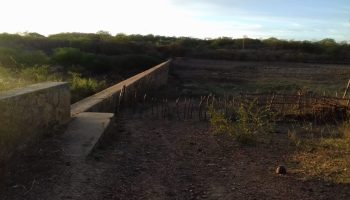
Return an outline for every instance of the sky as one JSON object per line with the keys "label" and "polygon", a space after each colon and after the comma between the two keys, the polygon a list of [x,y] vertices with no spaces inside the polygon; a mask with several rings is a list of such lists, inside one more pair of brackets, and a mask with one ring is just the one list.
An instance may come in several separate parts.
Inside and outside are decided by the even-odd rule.
{"label": "sky", "polygon": [[0,32],[16,33],[23,32],[35,32],[46,35],[64,32],[85,32],[94,33],[101,30],[108,31],[113,35],[118,33],[133,34],[149,34],[169,36],[180,36],[202,38],[210,38],[225,37],[240,38],[244,36],[251,38],[266,38],[273,37],[291,40],[318,40],[326,38],[332,38],[338,41],[350,41],[350,0],[0,0]]}

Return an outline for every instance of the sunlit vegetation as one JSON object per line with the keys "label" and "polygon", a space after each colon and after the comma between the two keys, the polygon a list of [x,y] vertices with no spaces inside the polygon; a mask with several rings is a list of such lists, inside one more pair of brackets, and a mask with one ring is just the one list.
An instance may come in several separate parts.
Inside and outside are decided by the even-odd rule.
{"label": "sunlit vegetation", "polygon": [[295,166],[296,171],[301,173],[309,179],[322,179],[333,182],[342,183],[350,183],[350,175],[349,171],[350,167],[350,127],[349,122],[345,122],[342,124],[334,126],[329,125],[323,126],[315,125],[311,123],[289,131],[288,135],[292,145],[296,145],[297,151],[290,158],[291,165]]}
{"label": "sunlit vegetation", "polygon": [[106,82],[104,81],[99,81],[95,79],[91,78],[83,78],[80,73],[75,73],[71,72],[70,75],[70,79],[69,79],[72,98],[73,102],[77,101],[87,96],[89,96],[106,87]]}
{"label": "sunlit vegetation", "polygon": [[28,85],[42,82],[51,81],[66,81],[70,84],[70,88],[72,93],[72,102],[75,102],[85,97],[93,94],[107,87],[106,81],[102,80],[98,80],[94,78],[84,77],[79,73],[75,72],[61,73],[52,71],[52,69],[48,66],[36,66],[34,67],[29,67],[12,71],[6,68],[0,67],[0,91],[19,88]]}
{"label": "sunlit vegetation", "polygon": [[[225,134],[231,137],[241,144],[255,144],[258,142],[265,142],[270,140],[275,128],[274,119],[274,115],[267,106],[259,106],[257,100],[249,102],[242,102],[237,110],[234,106],[231,107],[229,106],[225,108],[213,106],[209,107],[210,123],[214,133],[219,134]],[[234,112],[233,116],[227,116],[225,113],[228,109]]]}
{"label": "sunlit vegetation", "polygon": [[242,145],[256,145],[260,143],[270,144],[274,142],[281,142],[281,137],[277,138],[275,133],[277,129],[282,130],[288,129],[287,135],[287,142],[283,148],[289,148],[289,154],[285,159],[291,174],[300,174],[306,180],[323,180],[329,182],[344,184],[350,184],[350,121],[334,123],[305,121],[287,121],[276,123],[275,119],[276,113],[272,112],[269,108],[263,105],[259,105],[254,101],[240,103],[239,107],[231,107],[230,105],[222,106],[209,106],[209,120],[211,127],[213,133],[218,136],[226,136],[225,140],[232,139],[232,143],[237,142]]}

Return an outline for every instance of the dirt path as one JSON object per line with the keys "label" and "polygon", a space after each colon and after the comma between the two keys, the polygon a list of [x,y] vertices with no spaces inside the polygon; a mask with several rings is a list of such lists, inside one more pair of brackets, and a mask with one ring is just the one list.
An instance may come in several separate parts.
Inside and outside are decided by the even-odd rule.
{"label": "dirt path", "polygon": [[108,140],[105,149],[98,150],[85,162],[79,165],[68,163],[59,155],[60,141],[58,136],[53,146],[52,141],[42,144],[41,151],[52,152],[39,156],[35,150],[31,157],[27,157],[27,162],[17,166],[18,170],[10,175],[6,176],[0,195],[0,199],[74,199],[78,200],[109,199],[350,199],[350,185],[337,185],[320,181],[304,181],[292,172],[285,176],[279,176],[274,173],[274,169],[278,163],[283,163],[284,158],[291,149],[286,148],[283,138],[283,134],[278,135],[276,142],[270,145],[261,145],[254,147],[240,147],[224,138],[219,138],[210,134],[207,123],[197,122],[186,122],[143,119],[122,119],[113,133],[116,137]]}

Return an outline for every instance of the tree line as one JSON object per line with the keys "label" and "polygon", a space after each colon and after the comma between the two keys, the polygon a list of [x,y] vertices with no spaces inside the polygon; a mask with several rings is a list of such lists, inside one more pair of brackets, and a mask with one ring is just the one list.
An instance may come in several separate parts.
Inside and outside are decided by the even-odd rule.
{"label": "tree line", "polygon": [[10,34],[6,33],[0,34],[0,65],[4,67],[13,68],[19,68],[28,66],[43,65],[61,66],[67,69],[79,69],[83,71],[94,73],[107,73],[111,72],[122,73],[134,73],[145,69],[170,57],[186,57],[216,59],[236,60],[243,61],[275,61],[329,63],[350,63],[350,44],[343,42],[337,42],[333,39],[328,38],[318,41],[305,41],[283,40],[275,38],[261,39],[244,38],[238,39],[226,37],[222,37],[213,39],[203,39],[184,37],[172,37],[152,35],[132,35],[120,34],[112,35],[105,31],[100,31],[96,33],[62,33],[45,36],[35,33]]}

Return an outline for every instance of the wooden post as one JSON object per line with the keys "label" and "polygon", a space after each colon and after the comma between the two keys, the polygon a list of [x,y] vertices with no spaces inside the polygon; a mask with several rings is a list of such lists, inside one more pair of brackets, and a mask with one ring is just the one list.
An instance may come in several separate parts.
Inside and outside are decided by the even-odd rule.
{"label": "wooden post", "polygon": [[180,120],[179,108],[179,104],[180,98],[179,96],[176,101],[175,107],[176,111],[177,119]]}
{"label": "wooden post", "polygon": [[282,100],[281,104],[282,102],[281,109],[281,113],[283,117],[285,115],[284,111],[285,111],[284,107],[285,109],[286,97],[285,99],[285,95],[283,92],[282,96]]}
{"label": "wooden post", "polygon": [[165,119],[166,111],[166,102],[164,98],[163,97],[162,104],[162,118]]}
{"label": "wooden post", "polygon": [[155,99],[156,105],[156,115],[158,119],[160,115],[159,114],[159,99],[157,98]]}
{"label": "wooden post", "polygon": [[169,109],[169,105],[168,100],[166,97],[165,102],[166,106],[165,104],[166,108],[166,116],[164,117],[169,118],[169,112],[170,114]]}
{"label": "wooden post", "polygon": [[209,94],[206,98],[206,105],[204,111],[204,120],[208,119],[207,118],[207,113],[208,109],[209,105],[208,107],[209,103],[209,98],[210,98]]}
{"label": "wooden post", "polygon": [[138,98],[137,95],[137,90],[135,90],[134,94],[134,98],[132,102],[133,106],[132,104],[133,109],[132,107],[133,113],[136,113],[138,101],[137,98]]}
{"label": "wooden post", "polygon": [[215,94],[212,98],[211,106],[214,107],[215,99]]}
{"label": "wooden post", "polygon": [[192,119],[193,103],[193,101],[191,97],[190,99],[190,103],[189,114],[189,118]]}
{"label": "wooden post", "polygon": [[154,99],[152,96],[151,103],[151,113],[153,117],[154,115]]}
{"label": "wooden post", "polygon": [[184,116],[183,116],[185,121],[186,117],[187,105],[187,100],[185,97],[184,104],[184,110],[183,108],[184,112]]}
{"label": "wooden post", "polygon": [[350,79],[349,79],[346,89],[344,92],[343,97],[344,99],[346,97],[348,90],[350,86]]}
{"label": "wooden post", "polygon": [[224,109],[225,107],[224,115],[226,119],[228,116],[228,106],[227,99],[225,96],[224,101]]}
{"label": "wooden post", "polygon": [[143,97],[143,101],[141,110],[141,114],[140,114],[142,118],[144,114],[145,115],[147,116],[146,108],[147,94],[145,93]]}
{"label": "wooden post", "polygon": [[201,111],[202,107],[202,104],[205,97],[202,97],[201,95],[200,100],[198,112],[199,122],[201,120],[202,116],[202,109]]}
{"label": "wooden post", "polygon": [[[118,96],[117,95],[117,100],[114,112],[117,116],[119,113],[120,100],[120,96]],[[118,94],[120,95],[120,93]]]}
{"label": "wooden post", "polygon": [[276,96],[274,92],[273,92],[270,103],[269,104],[268,109],[271,110],[273,104],[275,99],[275,95]]}
{"label": "wooden post", "polygon": [[298,98],[297,102],[298,106],[297,104],[299,113],[300,115],[301,109],[300,111],[301,107],[301,91],[298,91]]}
{"label": "wooden post", "polygon": [[121,110],[121,109],[124,105],[124,103],[125,93],[126,87],[125,84],[119,94],[118,105],[117,110],[117,114],[119,114]]}

